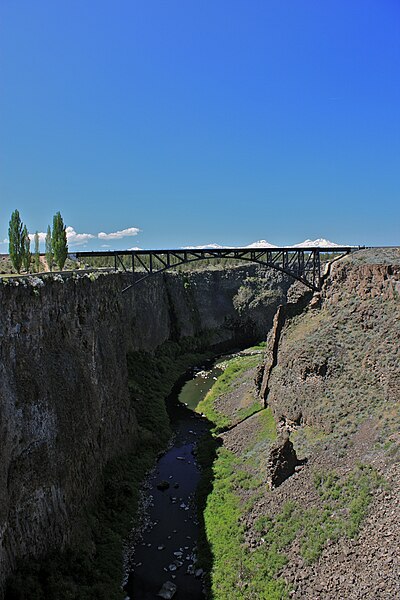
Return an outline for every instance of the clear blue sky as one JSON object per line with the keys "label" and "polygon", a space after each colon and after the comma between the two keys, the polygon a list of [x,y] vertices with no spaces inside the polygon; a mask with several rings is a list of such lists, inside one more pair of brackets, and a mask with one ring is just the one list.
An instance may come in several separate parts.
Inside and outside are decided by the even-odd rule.
{"label": "clear blue sky", "polygon": [[167,247],[212,243],[243,245],[262,238],[276,244],[289,244],[320,236],[342,243],[400,245],[400,0],[90,0],[2,0],[0,7],[0,239],[5,239],[11,210],[18,208],[30,231],[43,231],[59,209],[67,225],[79,233],[110,233],[137,226],[141,231],[135,237],[89,238],[86,248]]}

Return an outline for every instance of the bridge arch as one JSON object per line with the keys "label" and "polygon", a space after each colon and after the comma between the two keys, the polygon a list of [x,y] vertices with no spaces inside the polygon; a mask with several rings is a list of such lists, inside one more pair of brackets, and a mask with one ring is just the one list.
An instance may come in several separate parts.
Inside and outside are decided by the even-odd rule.
{"label": "bridge arch", "polygon": [[[151,276],[187,264],[203,260],[220,259],[231,259],[254,263],[283,273],[299,281],[309,288],[315,291],[320,290],[320,282],[321,254],[345,255],[355,248],[348,247],[335,247],[325,248],[316,247],[308,248],[244,248],[192,249],[164,250],[131,250],[110,252],[79,252],[75,255],[77,259],[92,257],[112,257],[114,261],[114,267],[117,271],[121,266],[124,271],[134,273],[134,278],[132,283],[123,289],[123,293],[132,288]],[[136,278],[136,273],[142,273],[141,277]]]}

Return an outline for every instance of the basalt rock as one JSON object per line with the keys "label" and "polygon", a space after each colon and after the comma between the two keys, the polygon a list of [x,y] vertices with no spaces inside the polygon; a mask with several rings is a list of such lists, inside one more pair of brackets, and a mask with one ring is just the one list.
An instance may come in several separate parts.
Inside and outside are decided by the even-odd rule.
{"label": "basalt rock", "polygon": [[168,482],[164,480],[157,483],[157,486],[156,486],[158,490],[163,491],[167,490],[170,486],[169,482]]}
{"label": "basalt rock", "polygon": [[346,426],[345,415],[353,416],[367,406],[370,414],[398,398],[400,387],[399,363],[400,281],[400,249],[373,249],[357,252],[332,264],[330,275],[325,281],[318,299],[319,309],[310,306],[300,314],[290,315],[291,303],[286,304],[277,314],[269,337],[260,390],[261,397],[272,410],[276,419],[301,423],[327,433],[338,427]]}
{"label": "basalt rock", "polygon": [[166,600],[168,600],[172,599],[175,594],[177,590],[177,586],[173,583],[168,581],[164,583],[157,596],[162,598]]}
{"label": "basalt rock", "polygon": [[268,481],[271,488],[275,488],[282,484],[286,479],[295,473],[295,470],[299,463],[292,442],[290,441],[288,433],[286,431],[281,433],[278,439],[270,450],[267,466],[268,474]]}

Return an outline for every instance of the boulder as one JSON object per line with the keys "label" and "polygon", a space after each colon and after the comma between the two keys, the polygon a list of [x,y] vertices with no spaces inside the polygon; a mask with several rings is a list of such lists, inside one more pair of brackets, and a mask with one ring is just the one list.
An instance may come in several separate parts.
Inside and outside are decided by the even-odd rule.
{"label": "boulder", "polygon": [[164,480],[157,483],[157,489],[163,491],[169,488],[170,486],[169,482]]}
{"label": "boulder", "polygon": [[269,456],[267,465],[268,475],[268,481],[271,488],[274,488],[278,486],[290,476],[295,473],[295,469],[299,462],[292,443],[289,438],[289,434],[285,431],[280,434],[278,439],[272,447]]}
{"label": "boulder", "polygon": [[168,600],[172,599],[176,592],[177,591],[177,587],[174,583],[167,581],[168,582],[164,583],[162,587],[158,593],[157,596],[166,599],[164,600]]}

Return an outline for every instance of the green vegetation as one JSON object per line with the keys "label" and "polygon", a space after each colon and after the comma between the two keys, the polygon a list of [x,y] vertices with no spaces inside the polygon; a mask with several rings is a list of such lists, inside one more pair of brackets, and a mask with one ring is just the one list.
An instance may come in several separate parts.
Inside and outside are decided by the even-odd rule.
{"label": "green vegetation", "polygon": [[205,538],[199,546],[200,558],[209,575],[208,585],[215,600],[243,600],[253,598],[280,600],[287,597],[285,583],[276,579],[276,575],[287,559],[272,545],[267,551],[263,550],[250,551],[244,544],[244,527],[241,522],[245,507],[237,490],[257,490],[262,483],[260,479],[252,476],[244,468],[245,462],[226,449],[218,449],[213,467],[207,466],[204,472],[208,478],[212,468],[212,488],[207,490],[200,486],[200,495],[206,491],[208,496],[204,503],[204,520]]}
{"label": "green vegetation", "polygon": [[[286,502],[278,514],[259,517],[253,527],[259,534],[259,544],[255,550],[251,550],[244,544],[244,528],[242,520],[252,504],[244,503],[242,497],[243,491],[256,490],[263,484],[243,469],[247,462],[246,457],[238,457],[228,450],[222,448],[217,450],[212,472],[212,482],[205,505],[204,516],[205,537],[210,547],[209,554],[204,553],[205,540],[200,547],[200,555],[205,568],[210,569],[209,587],[215,600],[264,598],[282,600],[288,598],[288,590],[284,581],[279,579],[279,571],[289,560],[285,552],[296,539],[299,543],[301,555],[309,565],[319,557],[327,540],[335,540],[342,536],[353,537],[357,534],[370,502],[373,490],[383,482],[373,467],[361,465],[353,470],[347,477],[341,478],[335,473],[319,473],[315,478],[315,485],[321,500],[320,505],[304,508],[292,501]],[[265,486],[263,495],[270,493]]]}
{"label": "green vegetation", "polygon": [[237,410],[233,418],[218,411],[215,405],[217,400],[222,396],[228,394],[235,386],[239,377],[245,374],[245,372],[255,367],[259,362],[259,355],[243,354],[230,360],[229,360],[226,367],[204,399],[197,406],[197,412],[203,413],[214,425],[213,432],[220,432],[260,410],[260,404],[257,400],[249,406],[244,407]]}
{"label": "green vegetation", "polygon": [[22,222],[20,218],[19,211],[16,209],[12,214],[9,224],[9,228],[8,232],[9,238],[9,252],[13,267],[19,274],[21,269],[23,258],[24,241],[23,236],[23,226]]}
{"label": "green vegetation", "polygon": [[66,229],[62,218],[60,212],[58,212],[53,216],[52,244],[52,248],[54,259],[60,270],[62,270],[64,266],[67,257],[68,251],[67,238],[66,233]]}
{"label": "green vegetation", "polygon": [[[0,262],[0,274],[10,274],[13,272],[20,274],[22,266],[27,273],[31,272],[32,255],[30,247],[31,241],[27,226],[22,223],[19,212],[20,211],[16,210],[12,213],[9,225],[9,257],[1,257]],[[53,232],[48,225],[45,242],[46,254],[46,261],[51,272],[55,261],[61,271],[64,267],[68,254],[68,248],[66,230],[61,214],[58,212],[54,215],[53,222]],[[36,231],[34,238],[35,245],[33,267],[35,272],[40,272],[40,266],[39,233]]]}
{"label": "green vegetation", "polygon": [[28,272],[30,271],[31,256],[30,247],[30,240],[29,233],[27,229],[26,225],[24,225],[22,235],[22,261],[25,271]]}
{"label": "green vegetation", "polygon": [[373,467],[365,465],[359,465],[345,479],[333,472],[316,474],[314,482],[321,499],[320,505],[305,509],[294,502],[290,501],[283,506],[281,513],[273,516],[260,517],[255,524],[255,528],[260,534],[266,547],[271,546],[275,547],[280,551],[284,550],[297,538],[300,543],[300,552],[306,563],[310,564],[318,558],[327,540],[335,540],[342,536],[353,537],[358,533],[361,523],[365,516],[374,489],[384,482]]}
{"label": "green vegetation", "polygon": [[[319,493],[321,498],[325,503],[324,507],[328,510],[332,508],[336,516],[331,518],[338,521],[338,529],[344,532],[347,537],[354,537],[357,533],[368,508],[373,490],[379,486],[385,485],[385,481],[371,465],[360,464],[343,480],[334,472],[316,474],[315,485]],[[337,516],[337,513],[342,512],[342,516]]]}
{"label": "green vegetation", "polygon": [[52,271],[53,263],[53,256],[52,238],[50,225],[48,225],[47,230],[45,241],[45,252],[46,260],[48,267],[49,271]]}
{"label": "green vegetation", "polygon": [[34,237],[34,257],[35,271],[38,273],[40,270],[40,260],[39,239],[39,235],[38,231],[36,231]]}
{"label": "green vegetation", "polygon": [[258,416],[260,427],[257,437],[256,441],[261,442],[265,440],[275,441],[277,439],[276,424],[271,410],[269,407],[259,412]]}
{"label": "green vegetation", "polygon": [[[259,410],[261,405],[257,404],[257,435],[239,457],[225,448],[219,448],[218,437],[211,436],[200,443],[198,457],[202,470],[202,478],[198,489],[199,515],[202,531],[199,541],[199,559],[207,574],[210,596],[216,600],[270,599],[281,600],[287,597],[286,584],[277,578],[277,574],[287,559],[273,545],[266,551],[251,551],[245,544],[245,529],[242,520],[256,498],[268,492],[260,473],[261,464],[264,446],[269,446],[276,438],[276,428],[270,408]],[[251,371],[259,362],[259,354],[243,354],[229,361],[224,370],[199,407],[214,424],[214,435],[232,421],[228,417],[219,413],[215,406],[216,400],[230,393],[245,377],[252,377]],[[235,422],[246,417],[254,408],[250,406],[235,412]],[[264,344],[250,350],[255,351],[263,348]]]}
{"label": "green vegetation", "polygon": [[279,300],[282,296],[282,292],[278,288],[274,289],[266,289],[262,278],[258,277],[247,277],[244,282],[244,284],[239,289],[233,300],[234,307],[240,315],[244,311],[261,306],[265,303],[273,304],[274,303],[278,304]]}
{"label": "green vegetation", "polygon": [[[265,458],[277,435],[272,412],[268,407],[257,413],[257,425],[238,455],[221,446],[215,434],[230,419],[220,415],[215,405],[216,400],[229,393],[242,381],[248,365],[242,361],[245,355],[231,360],[199,408],[215,421],[214,435],[200,445],[198,457],[203,468],[202,480],[199,489],[200,520],[203,530],[199,545],[200,562],[207,573],[210,596],[215,600],[250,600],[254,599],[285,600],[290,597],[290,590],[279,574],[294,552],[298,552],[307,565],[318,559],[327,541],[356,536],[364,519],[375,488],[382,485],[383,481],[374,468],[367,465],[359,465],[347,474],[316,472],[313,484],[318,496],[310,497],[310,504],[289,501],[282,504],[279,512],[260,516],[256,508],[258,500],[271,494],[264,475]],[[252,536],[257,546],[251,548],[245,543],[249,519],[254,523]],[[325,436],[320,430],[309,427],[305,436],[323,441]]]}

